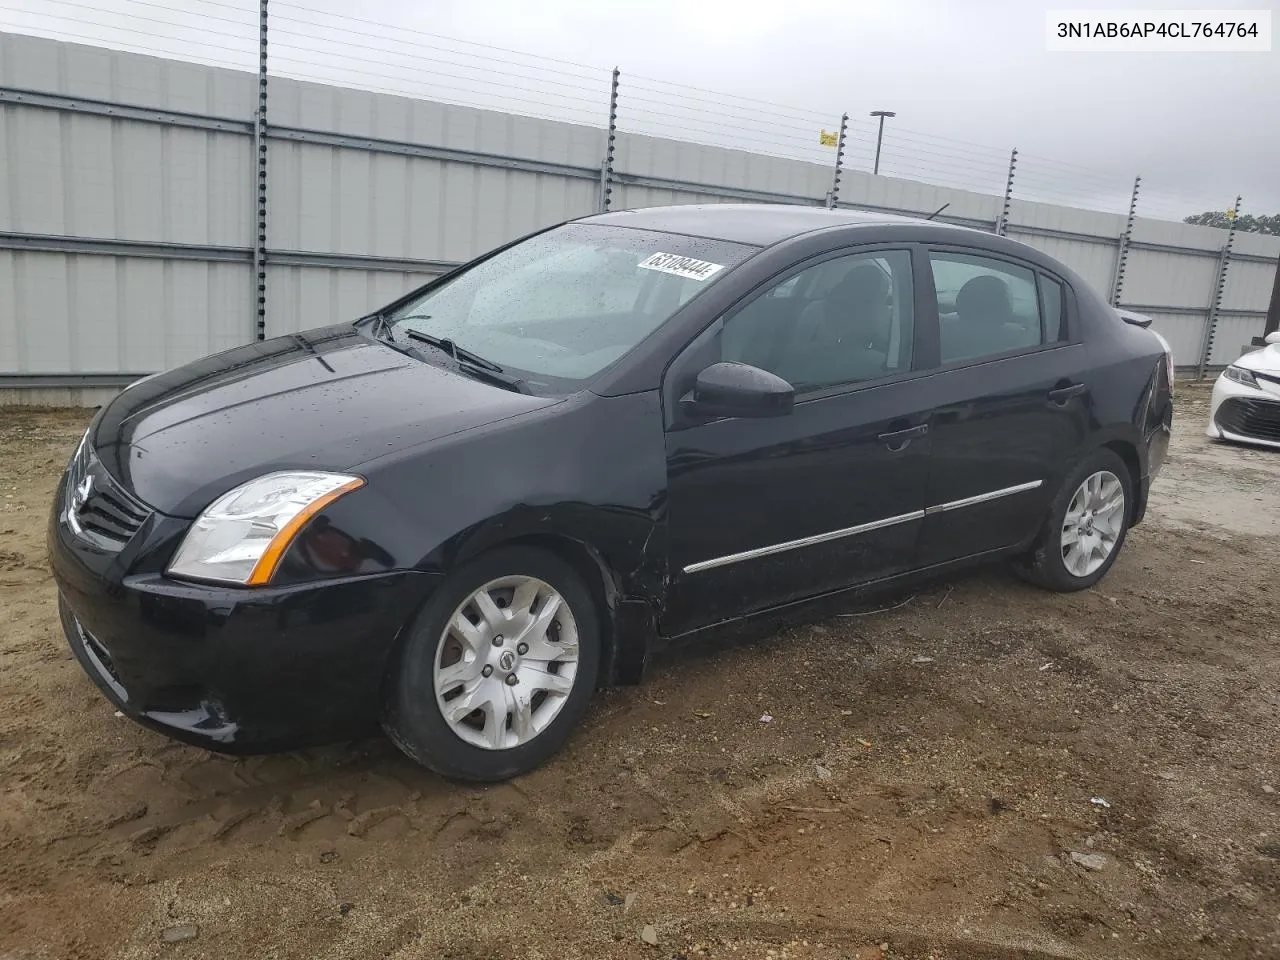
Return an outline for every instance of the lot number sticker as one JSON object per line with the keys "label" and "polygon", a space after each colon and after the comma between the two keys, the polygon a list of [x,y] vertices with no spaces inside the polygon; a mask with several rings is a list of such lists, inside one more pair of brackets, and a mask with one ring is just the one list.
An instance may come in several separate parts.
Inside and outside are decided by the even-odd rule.
{"label": "lot number sticker", "polygon": [[652,255],[637,265],[641,268],[658,271],[703,282],[710,278],[724,268],[724,264],[718,264],[683,256],[660,252]]}

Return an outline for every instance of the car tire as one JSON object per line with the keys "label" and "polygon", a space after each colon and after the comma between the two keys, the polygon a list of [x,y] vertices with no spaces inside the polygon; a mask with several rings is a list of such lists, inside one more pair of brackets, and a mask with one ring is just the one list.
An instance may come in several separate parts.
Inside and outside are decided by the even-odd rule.
{"label": "car tire", "polygon": [[[392,741],[409,757],[449,779],[496,782],[532,770],[559,750],[586,709],[598,675],[601,651],[599,614],[589,589],[570,565],[550,552],[523,546],[497,548],[458,569],[437,589],[407,629],[387,686],[381,725]],[[576,649],[576,662],[566,651]],[[477,708],[463,716],[467,705]]]}
{"label": "car tire", "polygon": [[[1100,448],[1090,453],[1069,472],[1052,503],[1048,516],[1030,551],[1013,562],[1015,571],[1030,583],[1055,592],[1073,592],[1089,588],[1106,575],[1122,549],[1134,508],[1133,480],[1123,459],[1109,448]],[[1120,505],[1108,510],[1098,510],[1098,502],[1113,503],[1118,496]],[[1086,552],[1088,563],[1079,562]],[[1091,490],[1085,486],[1091,483],[1098,485]],[[1085,507],[1082,514],[1078,509],[1082,503]]]}

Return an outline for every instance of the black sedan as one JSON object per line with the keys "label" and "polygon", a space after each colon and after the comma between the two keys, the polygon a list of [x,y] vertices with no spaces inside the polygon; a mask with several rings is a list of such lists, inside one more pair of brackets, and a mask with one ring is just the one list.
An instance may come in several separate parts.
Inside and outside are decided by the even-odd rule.
{"label": "black sedan", "polygon": [[378,722],[409,756],[448,776],[491,781],[529,770],[563,744],[597,685],[638,681],[654,644],[854,588],[894,584],[983,559],[1008,558],[1027,579],[1055,591],[1086,589],[1107,572],[1146,506],[1150,482],[1165,457],[1171,424],[1172,362],[1158,336],[1121,318],[1070,269],[1028,246],[973,230],[882,215],[793,207],[716,204],[617,212],[561,224],[494,251],[358,321],[247,345],[135,383],[96,414],[57,491],[47,534],[64,630],[82,666],[120,711],[155,730],[218,751],[259,753],[360,734]]}

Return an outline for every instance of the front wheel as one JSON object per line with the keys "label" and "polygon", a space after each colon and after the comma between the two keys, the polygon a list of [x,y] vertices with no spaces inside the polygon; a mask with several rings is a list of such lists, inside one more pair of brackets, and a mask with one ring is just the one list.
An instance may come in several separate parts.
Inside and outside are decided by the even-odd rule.
{"label": "front wheel", "polygon": [[1101,579],[1114,563],[1124,542],[1132,511],[1132,477],[1122,458],[1110,449],[1102,448],[1091,453],[1071,471],[1051,505],[1050,513],[1030,553],[1015,562],[1015,569],[1029,581],[1050,590],[1068,592],[1086,589]]}
{"label": "front wheel", "polygon": [[544,551],[523,547],[500,548],[459,569],[445,581],[409,628],[385,703],[383,725],[391,739],[409,756],[446,777],[493,782],[531,770],[558,750],[584,712],[596,681],[600,656],[598,615],[589,590],[569,564]]}

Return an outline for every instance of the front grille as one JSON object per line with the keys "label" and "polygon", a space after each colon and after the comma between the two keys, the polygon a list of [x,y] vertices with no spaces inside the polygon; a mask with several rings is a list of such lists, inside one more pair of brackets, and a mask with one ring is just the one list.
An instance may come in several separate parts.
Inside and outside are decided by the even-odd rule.
{"label": "front grille", "polygon": [[130,541],[148,517],[146,510],[133,505],[117,492],[102,490],[91,495],[79,511],[79,521],[83,528],[122,547]]}
{"label": "front grille", "polygon": [[128,544],[150,516],[150,509],[128,494],[105,469],[92,451],[86,438],[69,465],[66,492],[66,513],[68,522],[79,536],[104,549],[118,551]]}
{"label": "front grille", "polygon": [[1221,429],[1236,435],[1280,443],[1280,401],[1246,398],[1229,398],[1223,402],[1218,411],[1216,419]]}

